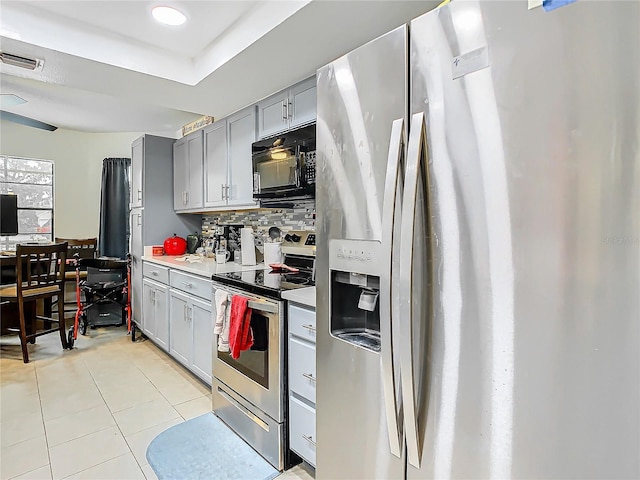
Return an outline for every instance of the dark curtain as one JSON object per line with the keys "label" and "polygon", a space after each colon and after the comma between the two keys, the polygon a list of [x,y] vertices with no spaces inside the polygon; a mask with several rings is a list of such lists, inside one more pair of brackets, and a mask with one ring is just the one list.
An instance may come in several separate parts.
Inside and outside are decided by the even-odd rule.
{"label": "dark curtain", "polygon": [[103,160],[101,197],[99,243],[98,248],[100,256],[114,257],[124,259],[128,253],[129,221],[129,202],[130,198],[129,189],[129,174],[131,162],[130,158],[106,158]]}

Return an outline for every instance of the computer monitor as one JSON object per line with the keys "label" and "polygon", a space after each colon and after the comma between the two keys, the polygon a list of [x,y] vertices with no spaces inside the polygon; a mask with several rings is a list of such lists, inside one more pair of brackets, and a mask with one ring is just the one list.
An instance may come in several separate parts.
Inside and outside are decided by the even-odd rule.
{"label": "computer monitor", "polygon": [[13,236],[18,235],[17,195],[5,194],[0,194],[0,236]]}

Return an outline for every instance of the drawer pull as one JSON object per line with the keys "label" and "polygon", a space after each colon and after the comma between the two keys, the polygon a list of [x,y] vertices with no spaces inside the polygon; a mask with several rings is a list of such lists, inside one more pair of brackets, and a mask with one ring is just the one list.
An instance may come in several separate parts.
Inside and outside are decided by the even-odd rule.
{"label": "drawer pull", "polygon": [[316,446],[316,442],[310,436],[302,435],[302,436],[304,439],[315,447]]}
{"label": "drawer pull", "polygon": [[151,275],[158,276],[158,272],[154,271],[150,272],[153,274]]}
{"label": "drawer pull", "polygon": [[316,382],[316,378],[311,374],[307,373],[303,373],[302,376],[311,380],[315,382]]}
{"label": "drawer pull", "polygon": [[188,282],[182,282],[184,286],[186,286],[188,288],[192,288],[193,284]]}
{"label": "drawer pull", "polygon": [[303,324],[302,327],[315,332],[316,330],[315,326],[314,326],[310,324]]}

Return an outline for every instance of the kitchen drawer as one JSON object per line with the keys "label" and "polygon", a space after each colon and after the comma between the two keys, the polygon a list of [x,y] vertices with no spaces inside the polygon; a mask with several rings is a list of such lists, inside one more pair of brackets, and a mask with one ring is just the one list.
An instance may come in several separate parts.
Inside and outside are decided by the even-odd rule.
{"label": "kitchen drawer", "polygon": [[316,339],[316,321],[315,310],[303,308],[289,303],[288,310],[288,325],[290,334],[294,335],[309,341],[315,343]]}
{"label": "kitchen drawer", "polygon": [[315,466],[316,460],[316,420],[315,409],[304,403],[293,396],[289,396],[290,416],[290,448],[301,456],[312,465]]}
{"label": "kitchen drawer", "polygon": [[205,278],[192,275],[175,270],[172,269],[170,273],[170,286],[183,291],[202,298],[210,302],[212,297],[212,283],[210,279]]}
{"label": "kitchen drawer", "polygon": [[316,351],[314,345],[297,339],[294,337],[289,337],[289,384],[290,390],[305,398],[313,403],[316,403]]}
{"label": "kitchen drawer", "polygon": [[169,282],[169,268],[161,266],[148,262],[143,262],[143,274],[144,276],[155,280],[161,283],[168,284]]}

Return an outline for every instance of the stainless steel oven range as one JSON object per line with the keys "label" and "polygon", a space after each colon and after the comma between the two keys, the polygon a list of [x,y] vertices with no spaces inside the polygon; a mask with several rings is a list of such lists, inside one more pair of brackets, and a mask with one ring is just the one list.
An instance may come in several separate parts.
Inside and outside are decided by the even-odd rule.
{"label": "stainless steel oven range", "polygon": [[263,340],[258,350],[243,350],[238,359],[233,359],[229,353],[218,351],[216,337],[213,358],[212,403],[214,413],[277,469],[282,470],[289,467],[292,461],[287,438],[287,382],[286,341],[287,335],[286,302],[280,298],[283,290],[314,285],[315,235],[311,232],[290,232],[289,239],[283,243],[284,264],[297,268],[298,272],[280,273],[270,269],[213,274],[213,304],[215,308],[215,292],[219,289],[248,298],[248,306],[252,309],[251,324],[261,329]]}

